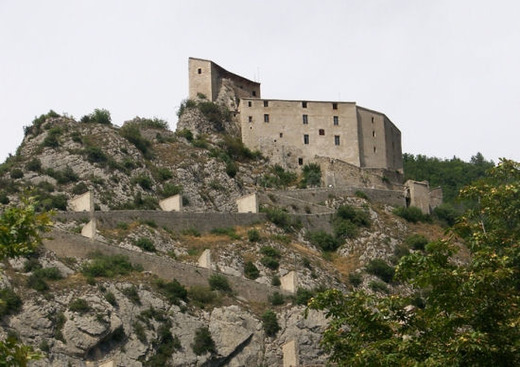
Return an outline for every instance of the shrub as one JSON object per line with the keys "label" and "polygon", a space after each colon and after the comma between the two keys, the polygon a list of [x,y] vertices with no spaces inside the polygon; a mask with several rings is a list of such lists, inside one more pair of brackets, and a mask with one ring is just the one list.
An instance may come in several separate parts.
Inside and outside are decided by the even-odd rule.
{"label": "shrub", "polygon": [[100,253],[95,253],[91,255],[92,259],[91,261],[83,266],[81,272],[88,277],[106,277],[110,278],[119,275],[126,275],[135,270],[139,270],[139,268],[134,267],[128,260],[127,256],[119,255],[104,255]]}
{"label": "shrub", "polygon": [[292,230],[294,226],[291,219],[290,215],[286,212],[278,208],[271,209],[265,209],[266,215],[268,220],[280,228],[288,232]]}
{"label": "shrub", "polygon": [[210,287],[211,290],[219,290],[225,292],[231,292],[231,287],[228,280],[224,275],[218,274],[214,274],[210,276],[208,280]]}
{"label": "shrub", "polygon": [[429,221],[429,216],[426,215],[422,213],[421,209],[412,206],[407,208],[403,207],[399,207],[394,209],[393,212],[394,214],[399,216],[411,223],[425,222]]}
{"label": "shrub", "polygon": [[27,280],[27,285],[31,288],[41,292],[48,291],[49,287],[45,280],[55,280],[62,279],[62,276],[60,272],[56,267],[44,268],[39,267],[35,265],[35,266],[32,270],[33,272]]}
{"label": "shrub", "polygon": [[153,184],[151,179],[148,175],[144,174],[139,174],[139,175],[135,177],[132,179],[132,183],[137,184],[143,188],[145,190],[151,190]]}
{"label": "shrub", "polygon": [[275,336],[280,329],[281,329],[278,323],[277,317],[275,313],[271,310],[268,310],[263,313],[261,317],[264,330],[267,336],[271,337]]}
{"label": "shrub", "polygon": [[79,180],[79,176],[68,166],[66,166],[66,168],[60,171],[56,171],[52,169],[47,169],[45,173],[50,176],[56,179],[59,185],[60,184],[67,184],[71,182],[75,182]]}
{"label": "shrub", "polygon": [[240,236],[236,234],[235,229],[231,227],[225,227],[223,228],[213,228],[211,231],[212,234],[223,235],[225,235],[231,238],[232,239],[240,239]]}
{"label": "shrub", "polygon": [[394,256],[398,259],[402,258],[401,257],[409,255],[410,251],[409,252],[409,247],[405,244],[400,244],[396,246],[394,250]]}
{"label": "shrub", "polygon": [[126,123],[120,130],[120,134],[137,148],[143,155],[147,159],[153,159],[153,152],[151,148],[151,142],[142,136],[139,129],[138,125],[134,123]]}
{"label": "shrub", "polygon": [[35,172],[41,172],[42,168],[41,161],[37,158],[32,158],[31,160],[27,162],[26,166],[25,166],[27,170]]}
{"label": "shrub", "polygon": [[258,242],[261,238],[259,231],[255,229],[252,229],[247,232],[249,242]]}
{"label": "shrub", "polygon": [[96,123],[108,125],[111,125],[111,116],[109,111],[105,109],[95,109],[94,112],[89,115],[86,115],[81,118],[80,122],[85,123]]}
{"label": "shrub", "polygon": [[200,307],[204,307],[204,305],[210,304],[215,300],[216,296],[214,292],[208,287],[196,286],[191,286],[188,292],[189,298],[196,304]]}
{"label": "shrub", "polygon": [[279,276],[275,275],[272,277],[271,284],[272,286],[276,286],[277,287],[281,285],[281,282]]}
{"label": "shrub", "polygon": [[260,185],[264,187],[284,188],[291,185],[296,181],[297,177],[296,173],[292,172],[286,171],[280,165],[276,165],[270,168],[270,173],[264,175],[260,181]]}
{"label": "shrub", "polygon": [[4,288],[0,290],[0,318],[4,317],[4,316],[16,313],[20,311],[22,307],[22,301],[20,297],[10,288]]}
{"label": "shrub", "polygon": [[251,261],[247,261],[244,265],[244,274],[246,278],[254,280],[255,279],[259,277],[260,273],[257,267]]}
{"label": "shrub", "polygon": [[170,282],[166,282],[162,280],[157,280],[156,285],[160,292],[172,303],[178,305],[180,302],[180,300],[187,301],[188,292],[185,287],[181,284],[175,279]]}
{"label": "shrub", "polygon": [[58,138],[63,132],[61,128],[56,126],[56,127],[51,128],[47,133],[47,135],[44,139],[42,143],[43,148],[44,147],[48,147],[55,148],[59,147],[60,143],[58,139]]}
{"label": "shrub", "polygon": [[177,133],[176,133],[179,137],[183,137],[184,138],[189,142],[191,142],[193,139],[193,135],[191,131],[187,129],[182,129],[184,130],[177,131]]}
{"label": "shrub", "polygon": [[378,277],[382,280],[387,283],[391,282],[394,276],[395,270],[392,266],[388,265],[384,260],[380,259],[372,259],[366,266],[366,271],[370,274],[374,275]]}
{"label": "shrub", "polygon": [[197,102],[193,100],[189,99],[185,99],[187,100],[182,101],[181,106],[180,104],[179,109],[177,112],[177,116],[180,118],[184,113],[187,109],[194,108],[197,106]]}
{"label": "shrub", "polygon": [[32,134],[36,137],[41,131],[41,127],[46,120],[50,118],[62,117],[54,111],[50,110],[47,114],[43,114],[38,117],[35,117],[35,118],[32,123],[32,126],[25,126],[24,128],[24,132],[25,136]]}
{"label": "shrub", "polygon": [[105,298],[108,303],[115,307],[116,305],[117,307],[117,301],[115,295],[111,292],[106,292],[104,295]]}
{"label": "shrub", "polygon": [[148,238],[144,237],[141,237],[134,242],[134,244],[143,250],[149,252],[155,252],[156,250],[153,241]]}
{"label": "shrub", "polygon": [[336,213],[336,217],[344,220],[348,220],[358,226],[366,227],[370,227],[370,218],[369,213],[361,209],[359,209],[349,205],[342,205],[337,209]]}
{"label": "shrub", "polygon": [[274,292],[273,294],[269,296],[269,301],[271,304],[271,305],[275,306],[284,304],[285,302],[284,296],[278,292]]}
{"label": "shrub", "polygon": [[208,353],[216,353],[216,349],[215,344],[211,336],[210,330],[206,327],[201,327],[196,330],[194,340],[191,346],[193,351],[197,355],[202,355]]}
{"label": "shrub", "polygon": [[87,160],[91,163],[106,163],[108,159],[107,155],[103,152],[101,148],[97,146],[89,145],[83,152],[86,156]]}
{"label": "shrub", "polygon": [[416,234],[414,234],[406,238],[404,244],[410,248],[414,249],[415,250],[424,250],[429,241],[424,235]]}
{"label": "shrub", "polygon": [[323,251],[329,252],[334,251],[339,247],[340,243],[336,238],[324,231],[320,230],[315,232],[308,232],[307,237],[310,243],[319,248]]}
{"label": "shrub", "polygon": [[389,292],[389,290],[387,284],[379,280],[373,280],[369,282],[369,288],[375,292],[378,292],[388,294]]}
{"label": "shrub", "polygon": [[199,237],[201,236],[201,234],[196,228],[192,227],[191,228],[187,228],[181,231],[181,234],[188,236]]}
{"label": "shrub", "polygon": [[357,287],[362,284],[362,276],[360,273],[352,272],[353,273],[349,273],[348,278],[349,282],[352,286]]}
{"label": "shrub", "polygon": [[369,198],[365,192],[359,190],[355,192],[355,196],[359,198],[365,199],[365,200],[369,201]]}
{"label": "shrub", "polygon": [[17,168],[14,168],[10,173],[10,177],[13,179],[18,179],[23,178],[24,175],[22,170]]}
{"label": "shrub", "polygon": [[141,343],[145,344],[147,343],[147,339],[144,327],[143,326],[139,321],[137,321],[133,323],[133,329],[134,333],[137,337],[138,340],[142,342]]}
{"label": "shrub", "polygon": [[457,217],[460,215],[459,211],[452,205],[448,203],[444,203],[434,208],[433,213],[433,214],[436,218],[442,222],[446,223],[449,227],[455,225]]}
{"label": "shrub", "polygon": [[149,367],[163,367],[169,364],[167,362],[175,352],[182,349],[182,347],[179,339],[177,336],[173,336],[171,332],[171,323],[168,319],[168,321],[161,324],[157,331],[157,337],[153,344],[153,346],[156,352],[149,360],[144,363],[144,366]]}
{"label": "shrub", "polygon": [[77,298],[69,303],[69,307],[68,307],[71,312],[76,312],[80,314],[83,314],[87,312],[91,309],[88,303],[85,299],[79,298]]}
{"label": "shrub", "polygon": [[277,249],[271,246],[264,246],[260,248],[260,253],[263,255],[275,258],[281,258],[281,252]]}
{"label": "shrub", "polygon": [[314,292],[311,290],[299,287],[296,292],[295,299],[296,304],[301,305],[307,305],[310,299],[314,296]]}
{"label": "shrub", "polygon": [[305,165],[302,170],[302,174],[303,176],[301,184],[302,187],[315,186],[320,186],[321,184],[321,169],[319,165],[314,163],[310,163],[310,164]]}
{"label": "shrub", "polygon": [[260,259],[261,264],[268,268],[272,270],[277,270],[279,266],[279,262],[277,259],[267,256],[265,256]]}
{"label": "shrub", "polygon": [[159,129],[164,130],[168,130],[168,122],[162,119],[155,117],[151,119],[147,118],[139,118],[137,123],[142,127],[147,128]]}
{"label": "shrub", "polygon": [[122,292],[131,302],[137,305],[141,305],[141,303],[138,291],[136,286],[134,285],[131,286],[123,289]]}
{"label": "shrub", "polygon": [[72,188],[72,193],[75,195],[80,195],[85,193],[88,191],[88,187],[85,182],[80,182]]}

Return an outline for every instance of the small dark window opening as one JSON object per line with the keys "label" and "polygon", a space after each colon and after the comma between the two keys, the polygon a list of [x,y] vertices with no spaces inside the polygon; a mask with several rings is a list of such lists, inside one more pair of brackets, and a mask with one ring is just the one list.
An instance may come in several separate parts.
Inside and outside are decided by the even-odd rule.
{"label": "small dark window opening", "polygon": [[282,138],[283,137],[283,133],[279,133],[279,137]]}
{"label": "small dark window opening", "polygon": [[252,107],[252,102],[250,101],[248,101],[248,107]]}
{"label": "small dark window opening", "polygon": [[338,126],[339,124],[339,117],[337,116],[333,116],[333,122],[334,126]]}
{"label": "small dark window opening", "polygon": [[309,136],[308,134],[304,134],[304,144],[307,144],[305,145],[309,144]]}
{"label": "small dark window opening", "polygon": [[325,130],[323,129],[319,129],[319,134],[320,136],[324,136],[325,134]]}
{"label": "small dark window opening", "polygon": [[371,117],[371,122],[374,123],[374,117]]}
{"label": "small dark window opening", "polygon": [[255,97],[256,97],[256,91],[252,91],[252,96]]}
{"label": "small dark window opening", "polygon": [[340,144],[340,137],[339,135],[335,135],[334,138],[334,144],[337,146],[341,145]]}
{"label": "small dark window opening", "polygon": [[302,103],[302,108],[307,108],[307,103],[308,102],[304,101]]}
{"label": "small dark window opening", "polygon": [[374,145],[373,149],[374,153],[377,153],[377,149]]}
{"label": "small dark window opening", "polygon": [[198,74],[201,74],[202,73],[202,69],[200,68],[198,68],[197,72],[198,70]]}
{"label": "small dark window opening", "polygon": [[373,138],[374,137],[376,137],[376,134],[374,130],[372,133]]}
{"label": "small dark window opening", "polygon": [[269,103],[269,101],[265,100],[262,102],[264,103],[264,107],[268,107]]}
{"label": "small dark window opening", "polygon": [[269,114],[264,114],[264,122],[267,123],[269,122]]}
{"label": "small dark window opening", "polygon": [[253,117],[251,116],[248,117],[248,122],[252,123],[253,121]]}
{"label": "small dark window opening", "polygon": [[301,165],[299,166],[303,165],[303,158],[298,158],[298,165]]}
{"label": "small dark window opening", "polygon": [[308,115],[304,114],[303,116],[302,114],[302,120],[303,124],[308,124]]}
{"label": "small dark window opening", "polygon": [[338,108],[338,104],[337,103],[333,103],[332,106],[334,110],[337,110]]}

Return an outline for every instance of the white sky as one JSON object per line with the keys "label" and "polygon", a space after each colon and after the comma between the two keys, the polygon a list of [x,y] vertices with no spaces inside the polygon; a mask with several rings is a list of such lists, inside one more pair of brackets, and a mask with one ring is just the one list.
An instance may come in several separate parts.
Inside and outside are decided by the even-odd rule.
{"label": "white sky", "polygon": [[403,152],[448,158],[456,156],[466,160],[479,151],[488,159],[503,157],[520,160],[517,141],[520,136],[520,1],[444,0],[293,0],[200,0],[196,1],[138,0],[0,0],[0,162],[10,153],[14,154],[23,137],[23,125],[30,125],[35,116],[53,110],[80,118],[98,108],[108,108],[116,125],[137,116],[164,118],[175,129],[177,108],[188,93],[188,56],[211,59],[227,70],[262,83],[262,98],[355,101],[361,106],[385,113],[402,132]]}

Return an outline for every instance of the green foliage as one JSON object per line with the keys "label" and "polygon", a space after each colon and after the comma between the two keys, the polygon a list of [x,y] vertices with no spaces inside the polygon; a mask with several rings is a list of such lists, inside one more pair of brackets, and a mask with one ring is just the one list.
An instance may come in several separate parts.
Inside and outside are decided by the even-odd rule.
{"label": "green foliage", "polygon": [[109,111],[105,109],[95,109],[94,112],[88,115],[83,116],[80,121],[82,123],[95,123],[107,125],[111,125],[111,116]]}
{"label": "green foliage", "polygon": [[133,330],[135,335],[136,335],[138,340],[142,343],[145,344],[147,343],[147,339],[144,326],[143,325],[143,324],[138,321],[135,321],[132,326],[133,326]]}
{"label": "green foliage", "polygon": [[277,270],[279,267],[279,262],[277,259],[267,256],[265,256],[260,259],[260,263],[266,267],[272,270]]}
{"label": "green foliage", "polygon": [[189,99],[183,100],[177,112],[177,116],[180,118],[186,111],[188,109],[194,108],[197,106],[197,102],[193,100]]}
{"label": "green foliage", "polygon": [[275,292],[269,296],[269,302],[274,306],[282,305],[285,303],[285,299],[283,295],[282,294],[278,292]]}
{"label": "green foliage", "polygon": [[388,283],[392,281],[395,273],[395,269],[391,266],[386,263],[383,259],[371,259],[366,266],[366,270],[368,274],[374,275],[378,277],[385,282]]}
{"label": "green foliage", "polygon": [[271,284],[273,286],[279,287],[281,284],[281,282],[279,276],[275,275],[272,277]]}
{"label": "green foliage", "polygon": [[218,274],[213,274],[209,277],[208,282],[211,290],[219,290],[225,292],[231,292],[231,287],[228,280],[224,275]]}
{"label": "green foliage", "polygon": [[[520,312],[520,248],[518,244],[520,237],[520,164],[504,160],[490,171],[487,176],[461,191],[462,199],[477,202],[477,207],[467,210],[451,230],[454,236],[429,243],[423,252],[418,251],[402,258],[397,268],[396,278],[415,291],[412,295],[371,295],[361,291],[344,294],[336,290],[329,290],[312,299],[310,308],[325,311],[331,319],[322,339],[322,347],[330,356],[330,362],[342,366],[515,366],[520,364],[518,316]],[[452,261],[460,247],[462,241],[470,253],[465,262]]]}
{"label": "green foliage", "polygon": [[120,275],[126,275],[134,271],[138,271],[141,269],[132,265],[126,256],[120,255],[104,255],[100,253],[92,253],[90,262],[86,264],[82,267],[81,271],[85,276],[94,278],[95,277],[104,277],[111,278]]}
{"label": "green foliage", "polygon": [[386,283],[380,280],[371,280],[368,285],[371,290],[375,292],[386,294],[387,294],[390,292]]}
{"label": "green foliage", "polygon": [[369,198],[365,192],[359,190],[355,192],[355,196],[359,198],[365,199],[365,200],[369,201]]}
{"label": "green foliage", "polygon": [[351,272],[350,274],[349,272],[348,278],[349,282],[352,286],[357,287],[362,284],[363,279],[361,274],[356,272]]}
{"label": "green foliage", "polygon": [[256,242],[260,241],[261,238],[260,233],[259,231],[255,229],[252,229],[248,231],[247,234],[249,242]]}
{"label": "green foliage", "polygon": [[106,292],[104,295],[105,298],[108,303],[115,307],[117,306],[117,301],[115,295],[111,292]]}
{"label": "green foliage", "polygon": [[88,190],[88,186],[84,183],[86,182],[80,182],[72,188],[72,193],[75,195],[80,195],[86,193]]}
{"label": "green foliage", "polygon": [[80,314],[84,314],[90,311],[92,309],[91,308],[86,300],[81,298],[77,298],[70,302],[68,307],[71,312],[76,312]]}
{"label": "green foliage", "polygon": [[189,297],[194,304],[200,307],[204,307],[206,305],[210,304],[215,301],[216,297],[215,293],[208,287],[198,286],[191,286],[188,292]]}
{"label": "green foliage", "polygon": [[151,179],[148,175],[144,174],[138,174],[140,175],[134,177],[131,182],[140,186],[145,190],[151,190],[153,185],[153,183]]}
{"label": "green foliage", "polygon": [[35,199],[27,196],[21,196],[19,206],[12,205],[6,206],[0,216],[0,260],[32,254],[41,243],[42,240],[41,233],[49,231],[51,222],[49,213],[36,213],[35,208]]}
{"label": "green foliage", "polygon": [[170,169],[163,167],[157,167],[155,171],[154,172],[156,177],[159,181],[163,182],[173,177],[172,171]]}
{"label": "green foliage", "polygon": [[216,347],[209,330],[207,327],[201,327],[196,330],[194,340],[191,346],[193,351],[197,355],[203,355],[207,353],[212,353],[210,354],[216,353]]}
{"label": "green foliage", "polygon": [[161,324],[157,331],[157,336],[156,340],[152,344],[156,352],[149,360],[144,363],[144,367],[163,367],[169,365],[167,362],[175,352],[181,350],[182,348],[179,338],[171,334],[171,322],[169,320]]}
{"label": "green foliage", "polygon": [[421,209],[418,208],[413,206],[409,206],[411,207],[398,207],[393,210],[394,214],[401,217],[407,221],[411,223],[426,222],[430,221],[430,220],[429,216],[422,213]]}
{"label": "green foliage", "polygon": [[280,228],[287,232],[290,232],[297,228],[301,227],[301,225],[293,221],[290,215],[286,212],[281,209],[277,208],[268,208],[264,210],[266,214],[268,220]]}
{"label": "green foliage", "polygon": [[211,231],[212,234],[223,235],[225,235],[232,239],[240,239],[240,237],[236,232],[235,228],[229,227],[223,227],[219,228],[213,228]]}
{"label": "green foliage", "polygon": [[134,123],[125,123],[119,131],[120,135],[134,145],[143,155],[147,159],[153,159],[154,156],[152,148],[152,143],[141,135],[141,133],[138,124]]}
{"label": "green foliage", "polygon": [[449,226],[452,226],[456,224],[457,217],[458,217],[462,214],[459,209],[458,209],[453,205],[449,203],[444,203],[434,208],[433,212],[433,216],[440,221]]}
{"label": "green foliage", "polygon": [[12,336],[8,336],[5,340],[1,341],[0,339],[0,366],[7,366],[11,367],[17,366],[26,367],[29,360],[39,360],[42,356],[38,353],[34,352],[32,347],[21,344],[19,340]]}
{"label": "green foliage", "polygon": [[134,243],[135,245],[145,251],[150,252],[155,252],[156,250],[153,241],[148,238],[144,237],[141,237],[134,241]]}
{"label": "green foliage", "polygon": [[274,270],[278,269],[279,265],[279,260],[281,257],[281,252],[277,249],[271,246],[264,246],[260,248],[260,253],[265,256],[263,256],[260,260],[261,264],[268,268],[272,270]]}
{"label": "green foliage", "polygon": [[285,171],[279,164],[274,166],[270,167],[270,173],[264,174],[260,181],[260,185],[264,187],[275,188],[285,188],[295,183],[297,179],[297,174],[293,172]]}
{"label": "green foliage", "polygon": [[16,168],[12,170],[11,169],[10,176],[13,179],[18,179],[23,178],[24,175],[22,170],[17,168]]}
{"label": "green foliage", "polygon": [[425,248],[429,241],[424,235],[416,234],[414,234],[407,237],[404,242],[405,245],[415,250],[425,250]]}
{"label": "green foliage", "polygon": [[249,261],[247,261],[244,265],[244,274],[246,278],[254,280],[255,279],[259,277],[260,273],[258,269],[254,264],[253,262]]}
{"label": "green foliage", "polygon": [[164,130],[168,130],[168,122],[162,119],[155,117],[151,119],[147,118],[137,118],[133,121],[139,126],[143,128],[159,129]]}
{"label": "green foliage", "polygon": [[7,315],[14,314],[20,311],[22,307],[22,301],[20,297],[10,288],[2,288],[0,291],[0,319]]}
{"label": "green foliage", "polygon": [[170,282],[166,282],[162,280],[157,280],[156,285],[159,290],[168,300],[170,302],[177,305],[180,304],[180,301],[187,301],[188,292],[185,287],[181,284],[175,279]]}
{"label": "green foliage", "polygon": [[314,292],[311,290],[299,287],[298,286],[295,296],[295,300],[296,304],[301,305],[307,305],[310,299],[314,296]]}
{"label": "green foliage", "polygon": [[322,230],[318,231],[312,232],[307,232],[307,238],[311,244],[319,248],[323,251],[329,252],[334,251],[339,247],[340,243],[335,237]]}
{"label": "green foliage", "polygon": [[180,194],[182,192],[183,188],[182,186],[173,184],[171,183],[165,183],[162,188],[160,192],[160,194],[163,198],[167,198],[176,195]]}
{"label": "green foliage", "polygon": [[336,213],[336,217],[344,220],[348,220],[355,224],[356,226],[361,227],[370,227],[371,222],[369,214],[366,210],[359,209],[349,205],[342,205],[337,209]]}
{"label": "green foliage", "polygon": [[310,187],[319,187],[321,184],[321,169],[319,165],[314,163],[304,165],[302,172],[302,179],[299,185],[303,188]]}
{"label": "green foliage", "polygon": [[32,159],[28,161],[25,167],[27,170],[39,173],[40,172],[42,171],[42,167],[41,162],[38,158],[32,158]]}
{"label": "green foliage", "polygon": [[99,146],[90,145],[88,146],[87,146],[83,152],[86,156],[87,160],[91,163],[99,163],[103,164],[107,162],[108,158],[107,156],[102,150]]}
{"label": "green foliage", "polygon": [[35,117],[31,126],[25,126],[24,128],[24,132],[25,136],[30,135],[36,136],[40,134],[41,130],[41,126],[45,123],[47,119],[61,117],[61,116],[51,109],[47,114],[43,114],[38,117]]}
{"label": "green foliage", "polygon": [[79,176],[73,171],[73,169],[68,166],[62,170],[57,171],[53,169],[49,168],[45,172],[47,175],[52,177],[57,180],[58,184],[67,184],[71,182],[75,182],[79,180]]}
{"label": "green foliage", "polygon": [[443,198],[445,203],[453,203],[455,200],[461,188],[484,176],[488,170],[495,166],[494,162],[485,160],[482,154],[478,153],[471,158],[470,162],[465,162],[460,159],[455,157],[443,160],[438,158],[433,158],[422,155],[405,154],[403,156],[403,163],[405,175],[405,180],[412,179],[418,181],[428,180],[430,187],[441,187],[443,191]]}
{"label": "green foliage", "polygon": [[47,134],[42,143],[43,148],[44,147],[48,147],[55,148],[59,147],[60,143],[58,138],[62,135],[63,131],[60,127],[56,126],[48,130]]}
{"label": "green foliage", "polygon": [[263,313],[261,317],[264,330],[267,336],[272,337],[274,337],[278,332],[281,329],[278,323],[277,315],[272,310],[268,310]]}
{"label": "green foliage", "polygon": [[122,293],[133,303],[137,305],[141,305],[141,302],[137,287],[133,284],[132,286],[122,289]]}
{"label": "green foliage", "polygon": [[181,231],[182,236],[183,235],[196,237],[200,237],[201,235],[200,231],[193,227],[189,227],[191,228],[187,228]]}
{"label": "green foliage", "polygon": [[38,210],[42,210],[49,211],[55,209],[65,211],[67,208],[67,197],[63,194],[54,195],[46,194],[39,194],[38,197],[39,202],[37,205]]}
{"label": "green foliage", "polygon": [[190,142],[194,139],[193,134],[190,130],[186,128],[176,132],[177,136],[184,138],[189,142]]}

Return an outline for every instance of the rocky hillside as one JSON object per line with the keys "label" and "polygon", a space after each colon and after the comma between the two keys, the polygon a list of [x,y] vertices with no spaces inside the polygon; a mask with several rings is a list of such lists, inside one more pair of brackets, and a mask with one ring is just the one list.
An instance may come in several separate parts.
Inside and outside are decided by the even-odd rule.
{"label": "rocky hillside", "polygon": [[[393,207],[370,202],[365,195],[345,196],[331,190],[325,200],[311,202],[284,204],[278,197],[265,192],[264,216],[249,225],[216,227],[202,232],[195,218],[180,230],[156,222],[145,211],[158,209],[158,199],[181,193],[186,212],[236,212],[235,199],[266,188],[302,187],[310,185],[308,178],[270,166],[262,156],[245,148],[236,137],[231,115],[203,101],[186,103],[177,133],[169,131],[161,120],[136,118],[119,128],[112,125],[107,111],[97,110],[80,121],[50,113],[35,120],[26,130],[26,136],[16,155],[8,159],[0,168],[0,200],[3,204],[16,203],[18,195],[27,187],[32,187],[43,209],[68,210],[68,200],[89,190],[93,192],[97,211],[114,211],[114,221],[99,221],[96,238],[88,241],[77,234],[90,218],[59,213],[55,221],[55,238],[48,240],[39,253],[5,263],[2,268],[0,297],[1,337],[12,335],[40,350],[44,358],[35,366],[241,366],[282,365],[284,344],[295,341],[301,365],[322,365],[327,361],[319,347],[320,334],[326,326],[325,316],[312,312],[306,319],[303,314],[306,302],[318,290],[333,287],[347,292],[354,287],[362,287],[372,292],[408,292],[392,281],[393,267],[399,257],[410,251],[421,251],[428,240],[441,235],[442,229],[435,224],[407,222],[393,213]],[[155,265],[161,263],[182,264],[183,269],[166,278]],[[328,222],[327,230],[312,230],[302,218],[313,216],[310,220]],[[265,291],[255,299],[241,292],[255,283]],[[290,272],[296,275],[296,288],[291,290],[281,283]],[[58,237],[67,239],[62,253],[53,246]],[[140,210],[135,216],[117,214],[117,209]],[[93,254],[80,250],[89,247],[106,250]],[[204,256],[210,257],[203,269],[199,267]]]}

